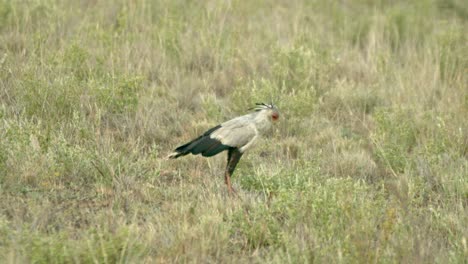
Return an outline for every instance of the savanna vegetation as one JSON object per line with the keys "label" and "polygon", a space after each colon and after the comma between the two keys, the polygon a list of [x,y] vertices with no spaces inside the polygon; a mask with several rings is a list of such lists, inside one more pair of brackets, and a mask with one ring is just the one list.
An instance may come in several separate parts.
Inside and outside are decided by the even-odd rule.
{"label": "savanna vegetation", "polygon": [[[468,3],[462,0],[244,1],[121,0],[113,1],[0,0],[0,259],[2,263],[418,263],[466,263],[468,228]],[[176,160],[163,160],[173,148],[220,122],[245,113],[255,102],[275,102],[283,114],[275,129],[243,157],[232,179],[240,197],[230,197],[223,182],[225,155],[208,159],[191,156]]]}

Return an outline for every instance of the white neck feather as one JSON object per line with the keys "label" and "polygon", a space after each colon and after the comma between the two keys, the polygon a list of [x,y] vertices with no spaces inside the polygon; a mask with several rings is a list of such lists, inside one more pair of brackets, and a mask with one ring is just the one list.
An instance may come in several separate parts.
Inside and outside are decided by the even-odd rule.
{"label": "white neck feather", "polygon": [[267,111],[259,111],[254,118],[254,122],[257,129],[259,133],[263,134],[269,130],[271,128],[272,124],[271,118],[268,113]]}

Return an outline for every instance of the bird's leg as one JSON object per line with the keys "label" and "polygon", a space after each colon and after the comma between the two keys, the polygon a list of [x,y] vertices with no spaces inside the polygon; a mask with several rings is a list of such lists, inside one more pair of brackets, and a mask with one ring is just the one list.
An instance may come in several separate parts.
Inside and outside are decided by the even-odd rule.
{"label": "bird's leg", "polygon": [[236,193],[236,192],[232,186],[229,172],[227,171],[226,170],[225,177],[225,182],[227,186],[229,194],[231,195],[235,195]]}
{"label": "bird's leg", "polygon": [[230,148],[228,152],[228,157],[226,169],[225,174],[225,182],[227,186],[228,190],[231,195],[236,193],[232,186],[230,177],[231,177],[236,167],[236,166],[240,159],[243,153],[242,153],[236,148]]}

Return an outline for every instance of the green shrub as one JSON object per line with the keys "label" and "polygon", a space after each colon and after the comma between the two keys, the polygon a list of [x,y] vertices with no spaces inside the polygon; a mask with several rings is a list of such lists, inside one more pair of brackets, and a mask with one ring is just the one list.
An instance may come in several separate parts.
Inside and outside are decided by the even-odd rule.
{"label": "green shrub", "polygon": [[409,155],[416,145],[417,132],[411,112],[399,111],[390,111],[383,109],[381,109],[375,112],[374,116],[377,126],[375,133],[371,134],[374,146],[376,158],[383,166],[398,173],[402,173],[410,162],[409,159]]}
{"label": "green shrub", "polygon": [[0,1],[0,31],[5,27],[8,25],[9,21],[12,11],[12,7],[9,1]]}

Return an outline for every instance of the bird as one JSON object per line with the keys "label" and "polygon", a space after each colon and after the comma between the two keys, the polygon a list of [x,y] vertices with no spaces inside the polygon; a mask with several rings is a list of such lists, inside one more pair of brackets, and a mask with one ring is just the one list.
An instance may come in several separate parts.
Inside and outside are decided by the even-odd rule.
{"label": "bird", "polygon": [[196,138],[184,144],[177,147],[174,152],[168,155],[166,159],[175,159],[190,154],[196,155],[200,154],[204,157],[211,157],[227,150],[227,163],[224,174],[225,181],[229,194],[237,194],[231,183],[231,178],[236,167],[243,154],[247,151],[260,136],[265,135],[279,119],[280,115],[278,108],[272,103],[268,104],[262,103],[256,103],[255,107],[248,109],[255,111],[248,114],[237,117],[222,123],[208,130]]}

